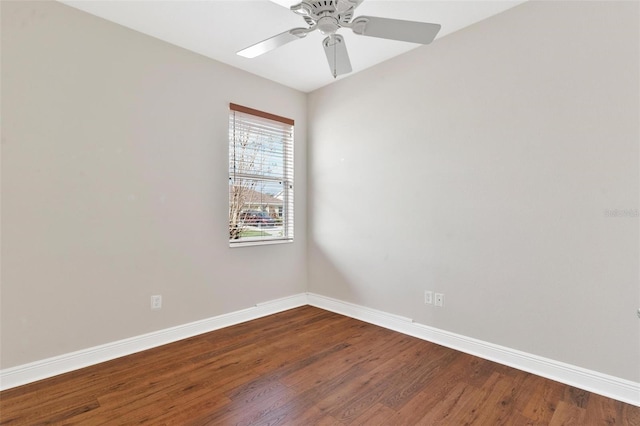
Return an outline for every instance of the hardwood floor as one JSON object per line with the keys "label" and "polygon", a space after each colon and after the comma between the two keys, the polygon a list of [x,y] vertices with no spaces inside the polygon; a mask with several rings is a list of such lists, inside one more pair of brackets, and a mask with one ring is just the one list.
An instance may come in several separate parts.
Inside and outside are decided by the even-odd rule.
{"label": "hardwood floor", "polygon": [[243,425],[586,425],[640,425],[640,408],[594,394],[317,308],[306,306],[153,349],[0,393],[0,425],[70,424],[95,425],[110,424]]}

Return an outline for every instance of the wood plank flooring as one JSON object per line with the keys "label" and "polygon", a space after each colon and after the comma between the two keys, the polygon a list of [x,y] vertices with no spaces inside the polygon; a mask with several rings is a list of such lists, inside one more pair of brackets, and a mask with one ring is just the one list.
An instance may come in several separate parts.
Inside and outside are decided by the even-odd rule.
{"label": "wood plank flooring", "polygon": [[640,408],[636,407],[349,318],[309,306],[305,306],[267,317],[216,331],[0,393],[0,425],[66,424],[99,425],[149,424],[156,425],[530,425],[640,425]]}

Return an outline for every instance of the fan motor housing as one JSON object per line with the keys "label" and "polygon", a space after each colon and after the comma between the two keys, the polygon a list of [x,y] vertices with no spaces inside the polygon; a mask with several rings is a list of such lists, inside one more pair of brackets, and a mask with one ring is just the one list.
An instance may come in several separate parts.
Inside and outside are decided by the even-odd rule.
{"label": "fan motor housing", "polygon": [[324,35],[330,35],[335,33],[340,27],[337,20],[331,16],[325,16],[320,18],[317,22],[317,27],[320,32]]}
{"label": "fan motor housing", "polygon": [[[349,23],[353,16],[355,8],[362,0],[317,0],[315,1],[304,1],[303,3],[309,7],[305,7],[308,14],[303,16],[307,24],[311,26],[316,24],[321,25],[320,20],[326,17],[330,17],[334,19],[339,28],[340,24],[344,24]],[[331,32],[326,33],[331,34],[335,32],[335,30]]]}

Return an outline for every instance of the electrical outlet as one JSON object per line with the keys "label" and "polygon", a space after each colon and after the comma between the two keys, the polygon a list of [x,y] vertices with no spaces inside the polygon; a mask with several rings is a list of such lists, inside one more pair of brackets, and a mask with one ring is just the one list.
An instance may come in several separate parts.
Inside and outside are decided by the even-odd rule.
{"label": "electrical outlet", "polygon": [[431,291],[425,291],[424,294],[424,303],[427,304],[432,304],[433,302],[433,292]]}
{"label": "electrical outlet", "polygon": [[162,296],[160,295],[152,295],[151,298],[151,309],[161,309],[162,305]]}
{"label": "electrical outlet", "polygon": [[435,293],[435,306],[442,307],[444,306],[444,294],[440,293]]}

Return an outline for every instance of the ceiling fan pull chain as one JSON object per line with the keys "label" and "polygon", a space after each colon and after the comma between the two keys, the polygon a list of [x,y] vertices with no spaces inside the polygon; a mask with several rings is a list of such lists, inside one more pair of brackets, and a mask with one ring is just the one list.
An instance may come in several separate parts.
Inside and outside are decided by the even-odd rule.
{"label": "ceiling fan pull chain", "polygon": [[333,69],[333,73],[334,79],[337,78],[337,52],[336,54],[337,48],[337,40],[334,34],[330,37],[332,38],[333,46],[334,65]]}

